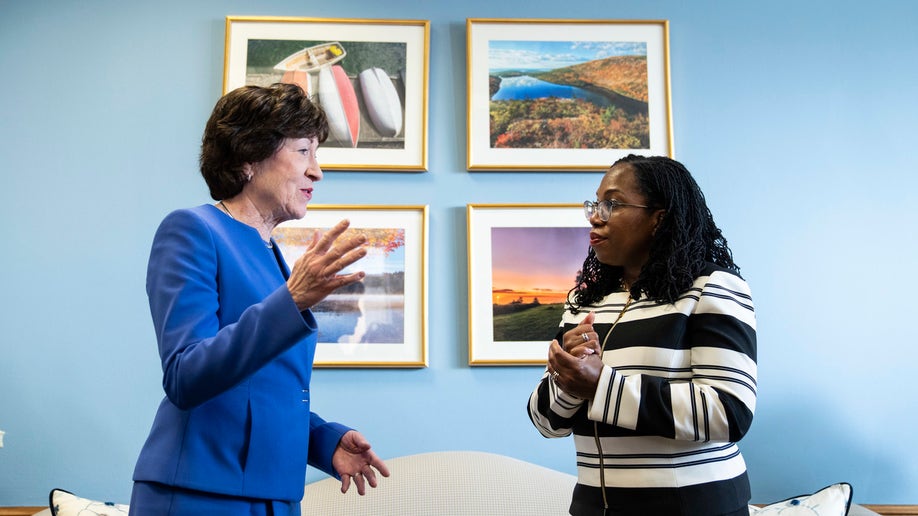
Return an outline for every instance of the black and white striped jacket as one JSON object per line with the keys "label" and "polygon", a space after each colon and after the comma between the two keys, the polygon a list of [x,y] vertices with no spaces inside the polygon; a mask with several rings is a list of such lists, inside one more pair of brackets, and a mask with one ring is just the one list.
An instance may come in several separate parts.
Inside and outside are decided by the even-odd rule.
{"label": "black and white striped jacket", "polygon": [[[577,453],[578,486],[600,487],[600,448],[606,489],[621,488],[632,494],[635,488],[655,488],[654,493],[719,482],[744,482],[746,500],[723,500],[723,507],[739,507],[749,501],[745,464],[736,444],[750,428],[756,402],[756,332],[754,308],[747,283],[738,275],[711,265],[674,304],[660,303],[643,298],[631,303],[607,340],[602,356],[604,366],[593,399],[582,399],[563,392],[545,373],[529,399],[528,411],[533,424],[545,437],[563,437],[573,434]],[[558,337],[581,321],[591,311],[595,312],[594,328],[602,340],[627,302],[628,292],[614,292],[592,307],[584,308],[576,316],[565,310]],[[715,492],[737,491],[732,487]]]}

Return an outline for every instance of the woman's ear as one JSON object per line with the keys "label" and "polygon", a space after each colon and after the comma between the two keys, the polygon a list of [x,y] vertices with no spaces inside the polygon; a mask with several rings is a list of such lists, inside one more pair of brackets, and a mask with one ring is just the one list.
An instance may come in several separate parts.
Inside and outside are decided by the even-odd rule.
{"label": "woman's ear", "polygon": [[254,174],[254,166],[250,163],[244,163],[243,166],[243,173],[246,182],[250,182]]}
{"label": "woman's ear", "polygon": [[666,214],[666,211],[661,209],[656,212],[654,216],[655,220],[652,232],[652,235],[655,235],[658,229],[661,225]]}

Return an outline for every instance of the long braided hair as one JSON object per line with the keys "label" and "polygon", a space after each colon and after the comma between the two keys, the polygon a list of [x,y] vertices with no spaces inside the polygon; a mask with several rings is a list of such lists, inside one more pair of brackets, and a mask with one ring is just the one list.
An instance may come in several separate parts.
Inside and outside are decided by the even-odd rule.
{"label": "long braided hair", "polygon": [[[626,165],[634,172],[641,194],[646,198],[648,206],[665,209],[665,213],[652,239],[648,261],[644,264],[637,279],[630,287],[630,292],[636,300],[644,293],[651,300],[672,303],[687,289],[710,262],[739,274],[739,267],[733,262],[732,253],[722,232],[716,225],[701,190],[689,172],[681,163],[666,157],[629,155],[616,161],[613,166]],[[601,264],[591,248],[583,265],[579,283],[571,291],[573,303],[570,310],[575,314],[585,307],[595,303],[621,286],[623,267]]]}

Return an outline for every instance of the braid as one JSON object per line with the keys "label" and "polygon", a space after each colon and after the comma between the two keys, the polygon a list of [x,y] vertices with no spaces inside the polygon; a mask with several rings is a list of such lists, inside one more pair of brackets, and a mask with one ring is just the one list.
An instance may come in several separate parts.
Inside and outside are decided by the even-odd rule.
{"label": "braid", "polygon": [[[674,302],[682,292],[688,289],[710,262],[739,274],[739,268],[735,263],[725,237],[715,223],[702,192],[689,172],[681,163],[666,157],[647,157],[630,155],[617,161],[613,166],[625,164],[633,170],[641,191],[650,207],[665,209],[665,214],[652,239],[649,256],[637,279],[629,289],[636,300],[643,292],[652,300],[669,303]],[[623,268],[600,264],[591,248],[583,265],[581,281],[570,293],[573,300],[571,311],[576,314],[581,309],[597,302],[621,285]]]}

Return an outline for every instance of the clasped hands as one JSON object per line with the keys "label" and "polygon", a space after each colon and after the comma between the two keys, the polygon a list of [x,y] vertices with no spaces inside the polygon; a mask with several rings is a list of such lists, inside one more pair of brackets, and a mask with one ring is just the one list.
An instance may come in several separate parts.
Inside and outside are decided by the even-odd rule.
{"label": "clasped hands", "polygon": [[603,366],[598,333],[594,330],[593,325],[595,314],[591,311],[577,326],[564,333],[561,344],[557,339],[552,340],[549,348],[548,361],[548,371],[551,378],[563,391],[580,398],[589,399],[593,398]]}
{"label": "clasped hands", "polygon": [[332,464],[335,470],[341,477],[341,492],[346,494],[353,480],[359,495],[364,495],[366,491],[366,482],[371,487],[377,487],[376,469],[384,477],[388,477],[390,473],[386,465],[371,449],[369,442],[358,431],[350,430],[343,435],[332,457]]}
{"label": "clasped hands", "polygon": [[295,262],[286,285],[299,310],[303,311],[315,305],[337,289],[362,280],[366,274],[362,271],[345,274],[338,274],[344,269],[365,256],[367,252],[363,245],[367,240],[363,234],[345,238],[340,238],[350,224],[348,220],[342,220],[324,234],[316,232],[303,255]]}

